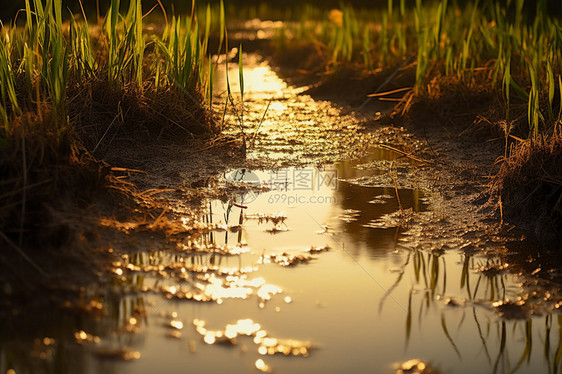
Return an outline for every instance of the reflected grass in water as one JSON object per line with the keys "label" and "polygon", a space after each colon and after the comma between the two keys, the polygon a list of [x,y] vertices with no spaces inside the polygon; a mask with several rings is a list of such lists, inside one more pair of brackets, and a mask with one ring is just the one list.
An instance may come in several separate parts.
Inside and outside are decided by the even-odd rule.
{"label": "reflected grass in water", "polygon": [[[461,360],[467,347],[459,346],[451,330],[447,318],[449,308],[461,305],[470,308],[489,367],[492,372],[515,372],[531,362],[533,341],[539,335],[549,373],[557,373],[559,369],[562,319],[560,315],[549,312],[541,316],[545,305],[530,305],[538,302],[533,297],[533,291],[527,294],[523,291],[520,296],[509,295],[517,300],[512,302],[505,296],[511,293],[507,286],[509,279],[508,265],[497,259],[471,255],[464,255],[460,277],[460,290],[466,290],[468,298],[459,302],[445,296],[447,275],[444,270],[440,276],[440,254],[428,253],[417,251],[413,255],[414,281],[422,287],[420,291],[415,284],[409,293],[405,328],[406,346],[410,340],[416,312],[421,327],[430,307],[434,307],[441,303],[440,322],[442,333],[454,351]],[[558,344],[556,349],[552,349],[553,344],[551,336],[552,322],[555,317],[558,322]],[[465,321],[465,310],[463,306],[457,328],[459,332]],[[523,344],[520,353],[512,356],[515,341]],[[485,310],[493,311],[503,318],[498,320],[489,317]],[[421,298],[418,311],[415,310],[415,299],[417,294]],[[398,277],[390,292],[400,283],[403,277],[402,272]],[[408,267],[411,255],[409,253],[403,267]],[[497,354],[493,354],[490,347],[497,347]],[[445,257],[441,266],[446,269]],[[544,325],[536,323],[544,319]]]}

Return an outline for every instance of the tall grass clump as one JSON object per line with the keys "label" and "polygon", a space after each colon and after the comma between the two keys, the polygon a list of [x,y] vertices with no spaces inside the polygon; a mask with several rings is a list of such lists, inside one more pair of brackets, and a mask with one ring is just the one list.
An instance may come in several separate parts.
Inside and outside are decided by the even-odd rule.
{"label": "tall grass clump", "polygon": [[206,30],[206,40],[201,44],[199,33],[199,24],[196,19],[177,17],[172,18],[171,24],[166,27],[162,39],[154,37],[156,43],[166,62],[165,71],[167,71],[166,78],[168,84],[174,84],[186,90],[192,91],[198,89],[205,93],[208,80],[205,78],[207,53],[208,27]]}
{"label": "tall grass clump", "polygon": [[142,88],[143,80],[142,76],[143,60],[145,49],[145,42],[142,30],[142,9],[140,0],[130,0],[128,11],[124,17],[119,12],[120,4],[120,0],[112,0],[110,8],[105,19],[103,27],[106,33],[108,45],[107,75],[110,85],[121,86],[129,82],[134,82],[138,88]]}
{"label": "tall grass clump", "polygon": [[[4,138],[9,134],[10,126],[10,120],[13,116],[21,113],[18,103],[15,88],[15,80],[12,63],[9,57],[10,53],[10,39],[8,34],[4,34],[4,38],[0,39],[0,91],[1,97],[0,114],[2,117],[4,128]],[[9,113],[11,117],[7,117]]]}
{"label": "tall grass clump", "polygon": [[[323,43],[329,57],[326,64],[329,69],[352,65],[367,71],[375,71],[396,66],[410,55],[416,55],[415,80],[416,91],[422,95],[427,92],[427,85],[437,76],[452,78],[459,83],[475,83],[488,90],[502,92],[506,116],[512,121],[516,121],[520,128],[526,127],[525,137],[536,137],[560,120],[560,81],[562,41],[562,22],[547,12],[546,0],[540,0],[535,3],[522,0],[485,2],[476,0],[461,4],[444,0],[437,1],[417,0],[411,3],[389,0],[386,9],[355,11],[352,7],[344,5],[339,9],[324,11],[318,20],[306,19],[297,24],[288,24],[279,38],[286,45],[301,38]],[[523,119],[520,107],[525,104],[527,115]]]}
{"label": "tall grass clump", "polygon": [[[61,129],[70,124],[65,122],[73,117],[75,101],[80,102],[81,98],[76,99],[75,93],[107,84],[110,92],[126,96],[135,91],[140,105],[144,105],[157,93],[173,91],[180,96],[187,96],[190,103],[197,102],[196,107],[202,107],[204,99],[210,100],[208,89],[212,67],[208,62],[207,48],[212,16],[208,7],[204,31],[200,32],[199,23],[195,14],[186,17],[174,16],[171,23],[167,24],[162,37],[143,33],[141,0],[131,0],[125,13],[120,13],[121,0],[112,0],[101,28],[102,32],[91,41],[91,30],[84,13],[81,17],[69,14],[69,21],[63,21],[62,0],[25,0],[25,25],[22,29],[3,24],[0,45],[0,59],[1,99],[0,114],[5,138],[9,135],[12,122],[24,112],[32,112],[40,118],[48,113],[53,125]],[[74,100],[69,100],[67,92],[70,88]]]}
{"label": "tall grass clump", "polygon": [[112,0],[105,17],[96,28],[89,24],[85,14],[75,15],[64,11],[62,0],[25,0],[25,9],[17,16],[26,19],[23,27],[3,22],[0,34],[0,166],[3,181],[0,185],[0,232],[9,236],[28,237],[22,233],[47,227],[50,213],[58,210],[56,195],[78,195],[64,201],[87,201],[90,192],[106,183],[107,167],[96,160],[106,155],[118,133],[139,143],[160,137],[183,140],[196,137],[207,138],[219,133],[204,102],[211,99],[209,88],[213,68],[207,50],[212,17],[208,7],[204,28],[200,29],[196,11],[186,17],[174,16],[161,35],[149,35],[143,31],[143,8],[140,0],[130,0],[123,14],[121,0]]}
{"label": "tall grass clump", "polygon": [[[550,13],[547,0],[472,1],[418,0],[409,2],[388,0],[386,8],[356,11],[345,4],[338,9],[309,11],[310,18],[287,24],[277,41],[286,56],[292,44],[303,50],[302,43],[309,41],[309,51],[324,51],[324,71],[309,69],[325,77],[340,69],[352,69],[366,77],[391,71],[406,70],[413,89],[398,101],[396,113],[409,113],[409,118],[416,120],[416,116],[437,119],[455,126],[457,122],[473,121],[468,126],[481,132],[483,124],[492,124],[495,131],[503,131],[504,155],[500,159],[501,169],[492,182],[493,195],[501,199],[502,205],[515,207],[511,211],[521,215],[520,206],[524,206],[529,217],[541,217],[541,223],[534,226],[538,233],[542,227],[558,227],[562,219],[562,184],[558,163],[561,156],[560,129],[562,122],[562,20],[558,13]],[[415,66],[403,66],[415,56]]]}

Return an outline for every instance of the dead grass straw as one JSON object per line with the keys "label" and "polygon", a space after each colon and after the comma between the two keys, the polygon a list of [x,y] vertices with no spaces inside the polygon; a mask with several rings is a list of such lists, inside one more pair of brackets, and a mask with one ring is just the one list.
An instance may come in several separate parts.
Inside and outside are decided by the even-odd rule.
{"label": "dead grass straw", "polygon": [[525,141],[513,146],[510,156],[501,160],[502,164],[491,185],[491,194],[502,202],[504,217],[517,219],[533,230],[537,237],[552,242],[561,238],[562,216],[562,132],[558,124],[552,134]]}

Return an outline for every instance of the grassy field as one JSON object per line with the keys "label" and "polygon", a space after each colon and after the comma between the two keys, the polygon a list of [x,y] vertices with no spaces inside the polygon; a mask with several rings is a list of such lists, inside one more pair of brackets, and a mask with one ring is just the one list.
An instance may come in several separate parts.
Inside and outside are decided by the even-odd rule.
{"label": "grassy field", "polygon": [[[24,9],[11,24],[3,23],[0,35],[0,166],[2,173],[0,188],[0,234],[16,248],[39,239],[29,234],[50,226],[52,218],[49,212],[63,210],[61,201],[71,200],[83,205],[99,190],[108,187],[112,167],[100,161],[117,133],[140,141],[159,138],[182,142],[191,139],[209,139],[221,131],[210,115],[213,68],[207,51],[211,14],[208,7],[201,24],[195,14],[180,16],[167,14],[163,8],[154,8],[167,22],[158,34],[145,29],[141,0],[134,0],[122,7],[119,0],[113,0],[105,16],[97,22],[89,22],[85,13],[73,14],[63,8],[62,0],[26,0]],[[217,29],[225,30],[223,15],[217,19]]]}
{"label": "grassy field", "polygon": [[[25,26],[21,28],[4,25],[0,41],[1,79],[2,84],[0,112],[4,130],[1,135],[5,139],[13,133],[18,118],[24,113],[32,113],[42,119],[44,110],[52,111],[51,120],[53,127],[63,129],[70,124],[68,119],[73,102],[67,91],[73,87],[90,85],[94,81],[106,83],[109,89],[124,94],[136,94],[150,98],[155,93],[159,94],[173,92],[182,100],[186,96],[200,106],[209,101],[210,74],[213,67],[207,63],[208,28],[200,33],[197,17],[173,17],[166,26],[161,36],[149,35],[143,32],[142,9],[140,0],[131,1],[125,14],[119,14],[120,0],[113,0],[102,25],[88,25],[85,14],[63,16],[62,2],[58,0],[41,1],[35,0],[32,4],[27,0],[25,11]],[[211,21],[207,19],[205,24],[210,25]]]}
{"label": "grassy field", "polygon": [[[562,98],[560,94],[562,83],[560,78],[562,42],[562,21],[547,14],[547,2],[543,0],[536,2],[536,9],[532,18],[524,10],[525,1],[519,0],[504,2],[468,2],[462,7],[450,4],[445,0],[434,2],[416,0],[414,7],[407,7],[405,0],[395,1],[389,0],[387,9],[357,12],[350,6],[324,11],[311,7],[306,7],[298,24],[285,28],[279,35],[278,48],[287,48],[291,43],[304,40],[321,43],[327,53],[327,70],[335,70],[349,64],[368,71],[396,66],[409,56],[415,57],[416,65],[415,93],[427,93],[427,87],[436,76],[454,77],[461,82],[468,82],[483,77],[489,88],[500,90],[505,100],[507,121],[525,122],[527,132],[525,137],[533,137],[549,129],[560,120]],[[528,108],[525,118],[516,117],[510,109],[524,101]]]}
{"label": "grassy field", "polygon": [[[432,110],[446,112],[457,106],[470,109],[471,97],[479,95],[489,103],[483,112],[481,107],[473,109],[474,123],[490,125],[502,134],[505,151],[499,161],[502,165],[491,184],[500,212],[527,207],[531,215],[539,215],[555,226],[562,220],[562,137],[560,130],[562,111],[562,22],[557,11],[551,14],[548,1],[423,1],[387,0],[384,7],[368,10],[342,5],[337,9],[323,9],[307,5],[281,11],[262,4],[247,9],[227,7],[226,17],[223,4],[194,6],[186,16],[167,13],[161,5],[144,11],[140,0],[133,0],[125,4],[112,0],[104,16],[90,23],[84,10],[75,15],[63,8],[62,0],[25,0],[25,7],[11,24],[3,23],[0,38],[0,136],[2,179],[0,194],[0,231],[21,244],[25,233],[44,212],[45,201],[57,191],[79,190],[82,197],[90,188],[105,184],[111,169],[99,162],[117,131],[138,137],[176,139],[209,138],[221,132],[222,123],[215,123],[211,115],[213,71],[216,67],[208,56],[227,48],[226,18],[274,15],[291,19],[273,41],[274,48],[290,56],[292,47],[305,45],[308,53],[320,55],[320,77],[336,76],[338,72],[350,69],[365,75],[387,74],[401,65],[412,72],[412,83],[400,90],[395,112],[412,119],[414,112],[410,110],[416,103],[429,100]],[[163,27],[151,31],[144,19],[156,15]],[[210,36],[219,40],[219,51],[209,51]],[[243,91],[243,75],[241,69],[239,77]],[[232,98],[224,105],[235,105]]]}
{"label": "grassy field", "polygon": [[[388,0],[387,7],[376,10],[357,10],[349,6],[328,10],[304,6],[299,22],[290,23],[278,33],[275,43],[277,50],[285,54],[303,44],[320,56],[312,61],[323,61],[324,68],[320,75],[337,76],[339,72],[352,69],[367,76],[401,67],[413,69],[415,75],[410,85],[402,90],[395,112],[412,119],[411,106],[417,102],[429,101],[434,112],[455,112],[456,107],[472,110],[474,124],[493,127],[503,135],[505,147],[501,168],[491,184],[491,191],[498,200],[499,211],[506,208],[520,214],[523,205],[531,211],[529,218],[542,216],[555,227],[562,221],[562,141],[560,131],[562,115],[562,22],[558,12],[551,12],[553,5],[544,0],[534,2],[519,0],[486,2],[480,1],[422,1]],[[469,101],[474,97],[489,101],[484,111]]]}

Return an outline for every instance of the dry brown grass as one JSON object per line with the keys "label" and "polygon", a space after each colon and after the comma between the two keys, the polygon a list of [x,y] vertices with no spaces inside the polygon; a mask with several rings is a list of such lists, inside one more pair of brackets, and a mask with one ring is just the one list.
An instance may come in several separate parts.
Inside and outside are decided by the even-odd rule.
{"label": "dry brown grass", "polygon": [[[54,126],[48,104],[36,115],[32,109],[12,121],[8,145],[0,145],[0,245],[14,249],[0,256],[0,270],[18,284],[28,284],[30,289],[36,287],[23,279],[30,272],[47,276],[33,278],[41,287],[48,283],[55,283],[54,274],[65,273],[65,268],[81,269],[92,277],[98,267],[101,258],[94,243],[100,243],[99,233],[107,229],[108,219],[116,224],[110,229],[119,231],[119,224],[133,222],[135,231],[158,232],[165,236],[187,233],[189,229],[168,218],[166,206],[151,198],[152,192],[144,193],[127,180],[128,170],[112,167],[102,160],[107,150],[117,145],[112,143],[115,138],[126,138],[135,144],[161,138],[170,141],[183,142],[195,138],[206,141],[218,133],[217,125],[212,121],[207,111],[200,106],[200,98],[182,94],[170,88],[156,94],[146,94],[131,88],[111,89],[106,82],[91,80],[84,85],[68,87],[68,126]],[[77,274],[62,277],[69,280]]]}
{"label": "dry brown grass", "polygon": [[[111,147],[115,138],[125,138],[136,144],[153,140],[157,138],[169,141],[184,142],[193,139],[209,140],[219,133],[218,125],[213,121],[208,111],[200,103],[204,100],[195,93],[186,93],[172,87],[163,88],[158,91],[133,87],[114,88],[102,77],[95,77],[82,84],[68,84],[66,106],[68,113],[68,124],[55,126],[48,103],[41,103],[39,111],[37,104],[23,100],[24,114],[12,121],[7,146],[0,147],[0,232],[4,232],[19,245],[46,244],[56,247],[64,241],[69,228],[55,224],[51,213],[69,208],[80,209],[91,203],[94,195],[110,188],[114,195],[127,194],[124,188],[115,188],[117,179],[109,179],[112,168],[101,160]],[[43,236],[47,232],[48,240]]]}
{"label": "dry brown grass", "polygon": [[401,115],[411,123],[425,126],[438,125],[455,137],[464,136],[464,141],[483,142],[490,140],[503,140],[505,151],[503,156],[497,160],[499,167],[490,184],[489,192],[493,202],[497,203],[503,219],[509,220],[530,231],[543,246],[551,246],[562,238],[561,230],[562,224],[562,132],[559,122],[549,129],[544,128],[536,138],[524,140],[529,132],[527,121],[527,104],[521,99],[512,100],[509,112],[509,118],[506,118],[506,104],[501,92],[491,89],[484,83],[489,77],[490,71],[482,68],[470,81],[436,75],[432,81],[417,92],[411,92],[395,109],[394,115]]}
{"label": "dry brown grass", "polygon": [[491,187],[492,195],[499,199],[505,216],[509,218],[516,218],[519,222],[523,221],[533,230],[539,239],[544,237],[544,241],[550,242],[561,239],[562,215],[562,131],[559,123],[549,135],[540,136],[535,139],[525,141],[513,146],[509,157],[502,159],[500,170],[494,178]]}
{"label": "dry brown grass", "polygon": [[21,119],[10,139],[9,144],[0,151],[0,167],[2,178],[0,185],[0,230],[11,236],[19,237],[22,233],[28,242],[42,241],[41,237],[34,238],[30,233],[43,226],[49,226],[50,222],[49,210],[58,211],[67,201],[80,206],[89,199],[94,191],[104,184],[104,179],[110,169],[107,165],[94,159],[73,141],[73,135],[67,131],[58,132],[50,126],[45,126],[31,118]]}
{"label": "dry brown grass", "polygon": [[69,98],[68,107],[70,122],[78,134],[85,147],[97,157],[103,156],[103,149],[109,146],[115,136],[132,138],[138,140],[153,138],[161,138],[173,141],[183,141],[196,138],[209,138],[218,134],[219,130],[218,126],[212,119],[208,110],[201,106],[202,99],[191,94],[184,94],[172,88],[163,89],[155,93],[149,90],[143,92],[133,87],[127,87],[123,89],[117,89],[110,87],[107,81],[92,80],[79,86],[69,88]]}
{"label": "dry brown grass", "polygon": [[401,102],[396,107],[394,113],[404,117],[414,123],[421,122],[437,124],[453,129],[461,126],[467,128],[472,126],[478,119],[480,115],[490,111],[494,104],[494,94],[482,86],[472,83],[466,83],[450,78],[436,77],[426,86],[423,92],[412,92]]}
{"label": "dry brown grass", "polygon": [[84,284],[96,279],[97,275],[107,265],[108,257],[107,246],[110,239],[119,233],[147,233],[166,239],[189,234],[192,229],[173,218],[166,201],[155,197],[163,190],[142,191],[130,181],[127,174],[138,171],[114,167],[96,159],[82,147],[75,133],[53,131],[51,126],[42,125],[36,117],[19,120],[8,146],[0,149],[0,246],[6,250],[0,254],[0,282],[7,281],[19,295],[45,287],[52,289],[59,287],[64,288],[69,284]]}

